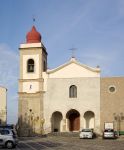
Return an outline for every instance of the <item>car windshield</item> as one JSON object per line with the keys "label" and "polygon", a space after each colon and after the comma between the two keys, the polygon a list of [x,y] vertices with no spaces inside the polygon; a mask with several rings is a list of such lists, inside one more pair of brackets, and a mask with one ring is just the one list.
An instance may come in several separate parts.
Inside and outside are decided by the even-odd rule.
{"label": "car windshield", "polygon": [[107,129],[103,132],[114,132],[114,130],[112,129]]}
{"label": "car windshield", "polygon": [[4,130],[0,130],[0,134],[3,135],[8,135],[10,133],[9,130],[3,129]]}
{"label": "car windshield", "polygon": [[82,132],[92,132],[92,130],[90,129],[83,129]]}

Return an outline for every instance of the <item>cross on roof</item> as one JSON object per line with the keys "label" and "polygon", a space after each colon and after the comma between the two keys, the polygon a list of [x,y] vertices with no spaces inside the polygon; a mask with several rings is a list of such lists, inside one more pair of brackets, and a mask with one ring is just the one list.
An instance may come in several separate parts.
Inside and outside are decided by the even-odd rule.
{"label": "cross on roof", "polygon": [[72,51],[72,58],[75,58],[75,51],[78,49],[76,48],[70,48],[72,49],[68,49]]}

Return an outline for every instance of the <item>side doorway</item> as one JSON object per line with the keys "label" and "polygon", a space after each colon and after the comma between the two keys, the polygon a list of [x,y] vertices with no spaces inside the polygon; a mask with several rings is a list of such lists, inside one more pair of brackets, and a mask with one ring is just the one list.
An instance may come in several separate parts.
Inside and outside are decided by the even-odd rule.
{"label": "side doorway", "polygon": [[84,113],[85,124],[85,128],[90,128],[94,129],[95,125],[95,116],[94,112],[90,111],[88,111]]}
{"label": "side doorway", "polygon": [[52,132],[61,132],[61,124],[63,117],[62,118],[62,113],[58,111],[57,111],[52,114],[51,123]]}

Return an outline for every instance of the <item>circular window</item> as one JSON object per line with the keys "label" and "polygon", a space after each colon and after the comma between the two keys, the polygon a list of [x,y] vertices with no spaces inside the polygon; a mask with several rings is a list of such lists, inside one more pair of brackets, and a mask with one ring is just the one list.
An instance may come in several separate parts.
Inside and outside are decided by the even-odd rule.
{"label": "circular window", "polygon": [[109,88],[109,92],[113,93],[113,92],[117,91],[116,90],[115,86],[110,86]]}

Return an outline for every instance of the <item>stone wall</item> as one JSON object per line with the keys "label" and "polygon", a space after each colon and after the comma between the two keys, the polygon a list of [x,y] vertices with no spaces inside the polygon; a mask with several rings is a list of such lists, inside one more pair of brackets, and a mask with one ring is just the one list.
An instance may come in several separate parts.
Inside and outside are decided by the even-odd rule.
{"label": "stone wall", "polygon": [[124,77],[111,77],[109,78],[101,78],[101,91],[100,89],[101,97],[100,109],[101,111],[101,130],[105,129],[104,128],[104,123],[107,122],[113,122],[115,130],[120,130],[124,131]]}

